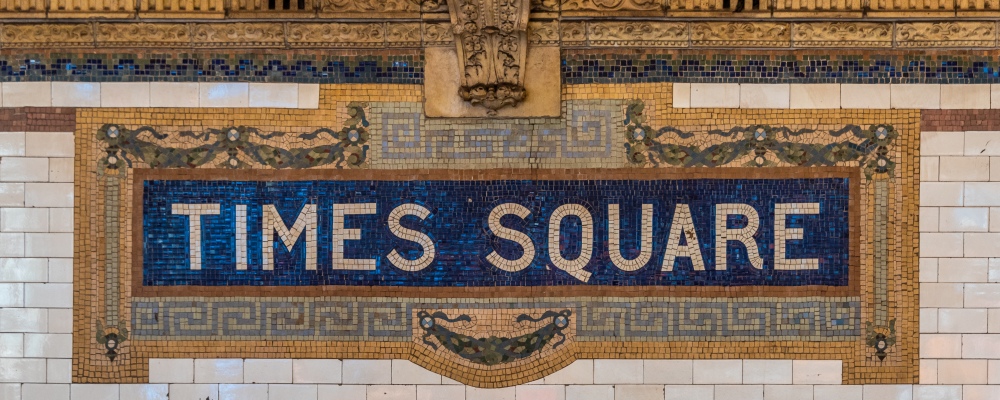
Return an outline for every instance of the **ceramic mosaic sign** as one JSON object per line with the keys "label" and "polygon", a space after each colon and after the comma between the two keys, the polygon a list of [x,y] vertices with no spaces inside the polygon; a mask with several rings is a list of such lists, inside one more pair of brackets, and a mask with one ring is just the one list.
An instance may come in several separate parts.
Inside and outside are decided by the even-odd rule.
{"label": "ceramic mosaic sign", "polygon": [[459,382],[482,387],[502,387],[538,380],[579,359],[834,359],[844,361],[844,383],[912,383],[917,377],[917,144],[920,113],[906,110],[817,110],[673,109],[671,84],[564,85],[561,117],[493,120],[426,118],[420,85],[322,85],[318,110],[220,109],[79,109],[75,119],[77,144],[74,345],[74,379],[83,382],[146,382],[149,358],[301,358],[406,359]]}
{"label": "ceramic mosaic sign", "polygon": [[273,181],[233,181],[149,180],[143,182],[142,286],[289,286],[322,285],[459,287],[597,285],[624,286],[848,286],[850,273],[850,178],[818,178],[812,179],[561,180]]}

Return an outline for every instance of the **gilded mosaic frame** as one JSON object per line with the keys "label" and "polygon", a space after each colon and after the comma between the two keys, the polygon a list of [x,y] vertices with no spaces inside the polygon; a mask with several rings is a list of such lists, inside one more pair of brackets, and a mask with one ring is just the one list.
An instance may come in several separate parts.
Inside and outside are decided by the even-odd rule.
{"label": "gilded mosaic frame", "polygon": [[[109,256],[105,250],[109,239],[98,226],[105,218],[106,193],[101,193],[96,161],[106,154],[94,137],[94,132],[109,122],[130,126],[192,127],[196,129],[240,125],[301,131],[340,126],[349,119],[342,111],[350,101],[419,101],[419,86],[395,85],[324,85],[319,110],[270,110],[266,111],[229,109],[201,110],[79,109],[77,113],[76,208],[77,212],[74,281],[74,382],[145,382],[148,375],[147,358],[404,358],[463,383],[484,387],[500,387],[536,380],[578,359],[597,358],[733,358],[843,359],[845,383],[911,383],[916,381],[918,340],[917,223],[919,112],[911,110],[743,110],[670,109],[670,84],[588,85],[564,87],[564,101],[646,98],[649,125],[700,131],[764,123],[779,125],[842,125],[891,124],[900,134],[890,151],[897,167],[892,177],[885,176],[892,204],[887,206],[887,315],[894,317],[896,342],[885,361],[877,359],[863,332],[852,341],[669,341],[573,340],[558,349],[546,351],[531,360],[488,368],[444,355],[411,339],[373,342],[345,341],[304,342],[300,340],[142,340],[131,338],[122,342],[118,361],[109,361],[100,342],[101,335],[116,329],[95,324],[109,309],[104,300],[113,281],[121,288],[115,312],[125,316],[134,313],[130,271],[115,275],[104,272]],[[876,202],[873,188],[861,185],[859,245],[861,321],[872,321],[877,302],[872,289],[872,249],[867,237],[875,229],[870,211]],[[131,198],[137,171],[130,169],[118,183],[123,197],[118,213],[124,225],[117,259],[128,265],[132,255]],[[600,163],[602,172],[631,165]],[[371,163],[368,170],[348,172],[366,175],[383,168]],[[489,304],[488,299],[465,298],[469,304]],[[419,329],[413,314],[409,314],[412,333]],[[862,168],[852,167],[854,175],[863,181]],[[675,170],[682,174],[701,173],[688,168]],[[622,101],[611,107],[625,107]],[[552,299],[538,299],[539,305]],[[464,168],[490,168],[484,165]],[[616,296],[605,300],[623,300]]]}

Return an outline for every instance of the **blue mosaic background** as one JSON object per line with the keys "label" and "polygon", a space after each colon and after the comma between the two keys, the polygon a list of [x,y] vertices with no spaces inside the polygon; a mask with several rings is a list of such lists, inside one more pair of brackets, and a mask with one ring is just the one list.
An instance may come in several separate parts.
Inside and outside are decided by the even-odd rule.
{"label": "blue mosaic background", "polygon": [[[777,286],[822,285],[846,286],[848,282],[849,238],[849,181],[842,178],[820,179],[754,180],[572,181],[306,181],[284,182],[233,181],[146,181],[143,203],[143,283],[150,286],[189,285],[225,286],[346,285],[381,286],[460,286],[635,285],[773,285]],[[594,256],[585,269],[594,274],[585,284],[550,265],[547,252],[548,218],[556,207],[571,203],[585,205],[594,217]],[[276,237],[274,271],[261,271],[261,204],[275,204],[287,225],[293,222],[304,204],[318,204],[318,270],[305,271],[305,232],[289,253]],[[728,242],[728,271],[715,271],[715,203],[746,203],[759,212],[760,228],[755,236],[765,267],[760,271],[751,267],[742,243]],[[789,216],[788,228],[805,228],[804,240],[789,241],[787,258],[819,258],[820,269],[805,271],[773,271],[773,208],[775,203],[819,202],[820,215]],[[509,202],[521,204],[533,212],[524,222],[515,216],[505,216],[501,224],[527,233],[536,245],[536,258],[524,271],[510,273],[494,267],[484,260],[494,247],[507,259],[521,257],[520,245],[494,237],[488,229],[487,216],[496,205]],[[385,223],[392,209],[404,203],[417,203],[433,213],[423,222],[412,216],[404,217],[402,225],[428,234],[436,243],[437,256],[425,270],[410,273],[396,268],[384,258],[394,248],[407,258],[416,259],[422,252],[417,244],[394,237]],[[654,204],[653,253],[650,263],[633,273],[616,269],[608,258],[607,207],[609,203],[621,204],[622,247],[628,259],[638,255],[641,203]],[[347,216],[346,227],[362,229],[362,240],[346,241],[345,258],[376,258],[376,271],[332,271],[332,203],[377,203],[377,215]],[[689,203],[707,271],[693,271],[688,258],[679,258],[673,272],[660,272],[674,207],[678,203]],[[188,216],[170,214],[172,204],[222,203],[222,214],[202,217],[203,269],[191,271],[188,259]],[[248,204],[250,234],[248,238],[249,270],[235,270],[235,204]],[[573,259],[580,253],[580,220],[572,216],[563,220],[560,244],[564,258]],[[745,226],[745,218],[730,217],[730,228]]]}

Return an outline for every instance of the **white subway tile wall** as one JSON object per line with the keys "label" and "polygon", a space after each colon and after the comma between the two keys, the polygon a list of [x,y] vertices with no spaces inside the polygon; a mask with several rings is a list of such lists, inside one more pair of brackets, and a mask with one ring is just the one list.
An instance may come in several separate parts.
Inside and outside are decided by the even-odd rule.
{"label": "white subway tile wall", "polygon": [[[151,359],[149,384],[102,385],[70,384],[72,313],[72,132],[0,132],[0,400],[120,399],[125,400],[283,399],[488,400],[492,399],[603,400],[622,399],[637,400],[812,399],[816,400],[937,399],[1000,400],[1000,172],[1000,132],[922,132],[921,167],[921,362],[920,385],[842,385],[841,361],[741,360],[579,360],[557,372],[531,384],[505,389],[472,389],[404,360]],[[745,97],[738,84],[715,88],[693,84],[675,92],[675,106],[710,104],[703,95],[771,102],[774,92],[788,93],[790,107],[853,107],[839,96],[886,95],[891,106],[899,84],[874,89],[850,88],[845,91],[837,85],[789,85],[787,89],[749,88]],[[198,84],[150,84],[149,105],[198,106],[202,92]],[[0,84],[4,103],[51,105],[57,84],[12,85]],[[318,96],[318,86],[300,85],[277,88],[272,101],[305,106]],[[140,87],[100,87],[101,102],[122,101]],[[264,104],[252,85],[247,84],[246,105]],[[933,98],[933,88],[898,88],[924,94]],[[958,101],[941,88],[940,102]],[[67,91],[97,90],[68,85]],[[135,103],[142,106],[144,95],[134,95]],[[989,105],[979,98],[974,106]]]}
{"label": "white subway tile wall", "polygon": [[674,108],[762,108],[785,109],[828,109],[832,108],[855,109],[981,109],[1000,108],[1000,84],[749,84],[727,83],[694,83],[690,84],[674,84],[673,104]]}

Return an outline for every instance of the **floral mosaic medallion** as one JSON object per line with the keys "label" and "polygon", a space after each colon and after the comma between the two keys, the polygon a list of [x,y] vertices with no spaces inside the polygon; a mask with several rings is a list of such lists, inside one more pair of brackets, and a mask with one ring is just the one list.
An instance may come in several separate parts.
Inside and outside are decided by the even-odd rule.
{"label": "floral mosaic medallion", "polygon": [[420,85],[322,85],[319,110],[219,109],[77,109],[76,232],[74,382],[146,382],[149,358],[299,358],[406,359],[460,382],[479,387],[503,387],[540,379],[579,359],[842,359],[845,383],[913,383],[917,375],[916,217],[918,112],[899,110],[746,110],[672,109],[670,84],[592,84],[564,86],[562,117],[526,119],[434,119],[423,117]]}

